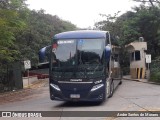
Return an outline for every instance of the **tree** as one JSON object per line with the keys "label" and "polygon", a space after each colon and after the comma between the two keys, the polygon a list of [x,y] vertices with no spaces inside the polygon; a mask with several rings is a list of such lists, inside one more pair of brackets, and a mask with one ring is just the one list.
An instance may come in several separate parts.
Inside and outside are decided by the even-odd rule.
{"label": "tree", "polygon": [[[23,60],[28,59],[30,59],[32,63],[32,65],[36,66],[38,62],[38,53],[40,49],[41,48],[50,45],[51,41],[52,38],[54,34],[70,30],[72,30],[76,29],[76,26],[69,22],[61,20],[58,16],[53,16],[49,14],[45,14],[45,12],[44,10],[34,11],[34,10],[29,12],[29,16],[27,20],[27,26],[25,29],[25,30],[19,32],[16,36],[16,45],[20,53],[19,55],[19,59]],[[22,43],[23,40],[23,45]]]}
{"label": "tree", "polygon": [[119,34],[120,36],[119,31],[119,25],[121,25],[116,23],[118,17],[117,17],[120,12],[119,10],[118,12],[113,15],[109,14],[108,15],[102,14],[99,15],[105,18],[105,20],[95,23],[95,28],[98,29],[108,31],[110,31],[111,35],[114,40],[115,45],[116,44],[120,44],[119,41],[115,41],[116,38],[119,38]]}
{"label": "tree", "polygon": [[147,53],[153,54],[152,55],[152,59],[159,59],[160,53],[160,9],[158,6],[153,6],[155,7],[150,6],[146,6],[142,4],[138,7],[136,7],[132,10],[134,11],[129,11],[119,16],[104,15],[102,16],[105,16],[105,20],[97,22],[95,25],[96,28],[107,31],[110,31],[111,34],[114,34],[114,36],[118,36],[119,39],[117,41],[119,46],[120,45],[122,49],[122,51],[120,52],[123,59],[120,60],[123,70],[123,68],[128,66],[129,59],[127,53],[125,53],[125,45],[131,43],[129,42],[138,41],[139,37],[144,37],[144,39],[147,43],[148,45],[148,49]]}
{"label": "tree", "polygon": [[58,16],[54,16],[47,14],[46,15],[44,10],[34,11],[30,11],[25,3],[26,0],[1,0],[0,3],[0,55],[0,63],[2,63],[7,62],[7,63],[11,62],[15,60],[20,60],[29,59],[33,61],[31,62],[37,64],[38,58],[38,52],[40,48],[49,45],[51,40],[51,33],[55,33],[54,34],[65,31],[72,30],[76,29],[76,26],[69,22],[61,20]]}
{"label": "tree", "polygon": [[155,7],[154,2],[156,4],[160,4],[160,1],[158,0],[134,0],[132,1],[140,2],[144,4],[146,3],[150,3],[152,7]]}
{"label": "tree", "polygon": [[2,0],[0,6],[0,29],[0,62],[1,64],[5,62],[9,62],[14,61],[18,52],[15,47],[14,45],[15,39],[16,41],[15,36],[16,32],[17,32],[23,29],[25,25],[25,23],[24,21],[20,19],[20,14],[17,12],[21,9],[21,5],[25,5],[23,4],[23,0],[5,0],[7,1]]}

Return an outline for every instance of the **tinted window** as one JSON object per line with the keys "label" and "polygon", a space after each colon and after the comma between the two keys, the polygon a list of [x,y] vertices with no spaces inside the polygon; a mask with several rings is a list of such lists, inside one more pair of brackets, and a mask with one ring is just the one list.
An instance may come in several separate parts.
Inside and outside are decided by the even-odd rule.
{"label": "tinted window", "polygon": [[135,51],[135,58],[136,62],[138,60],[140,60],[140,51]]}
{"label": "tinted window", "polygon": [[82,40],[78,40],[78,63],[81,64],[98,64],[102,63],[102,57],[103,53],[104,45],[105,40],[103,39],[82,39],[84,40],[80,39]]}
{"label": "tinted window", "polygon": [[141,60],[140,51],[134,51],[136,52],[132,52],[131,55],[131,61],[136,61]]}

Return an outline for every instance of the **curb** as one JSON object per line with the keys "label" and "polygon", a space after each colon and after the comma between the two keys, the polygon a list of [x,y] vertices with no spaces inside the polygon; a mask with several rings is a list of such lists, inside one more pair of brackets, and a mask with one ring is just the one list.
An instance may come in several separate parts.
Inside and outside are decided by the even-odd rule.
{"label": "curb", "polygon": [[46,85],[47,81],[46,79],[41,79],[39,80],[35,82],[34,82],[28,86],[29,85],[24,86],[24,89],[32,89],[42,87]]}
{"label": "curb", "polygon": [[151,84],[160,85],[160,83],[154,82],[144,81],[137,79],[124,78],[121,79],[125,80],[129,80],[139,82]]}

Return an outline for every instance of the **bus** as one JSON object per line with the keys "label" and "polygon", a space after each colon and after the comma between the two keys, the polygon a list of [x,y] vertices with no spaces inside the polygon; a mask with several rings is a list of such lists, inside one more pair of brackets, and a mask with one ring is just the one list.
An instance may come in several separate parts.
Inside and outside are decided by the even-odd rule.
{"label": "bus", "polygon": [[104,101],[108,98],[112,97],[115,89],[118,85],[122,83],[121,78],[121,74],[119,60],[119,53],[120,47],[112,45],[110,34],[108,31],[88,30],[80,30],[78,31],[73,31],[65,32],[57,34],[53,37],[52,42],[50,47],[49,66],[49,82],[50,98],[51,100],[74,101],[100,101],[100,102]]}

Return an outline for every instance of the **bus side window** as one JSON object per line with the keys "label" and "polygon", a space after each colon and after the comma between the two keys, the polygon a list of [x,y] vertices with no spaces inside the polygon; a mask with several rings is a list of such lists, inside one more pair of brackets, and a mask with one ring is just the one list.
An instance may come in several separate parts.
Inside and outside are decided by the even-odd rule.
{"label": "bus side window", "polygon": [[109,35],[107,33],[106,40],[106,44],[105,42],[106,45],[110,44],[109,37]]}

